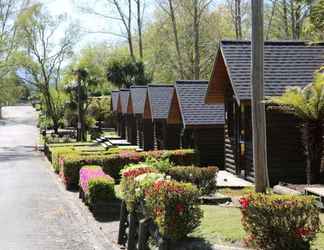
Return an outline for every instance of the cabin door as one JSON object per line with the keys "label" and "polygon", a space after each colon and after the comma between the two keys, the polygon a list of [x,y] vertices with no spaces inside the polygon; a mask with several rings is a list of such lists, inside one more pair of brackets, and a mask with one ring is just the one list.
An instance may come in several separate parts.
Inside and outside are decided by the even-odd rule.
{"label": "cabin door", "polygon": [[241,170],[240,161],[240,111],[239,107],[233,97],[230,102],[226,103],[226,113],[225,120],[226,118],[225,135],[225,168],[229,171],[235,174],[239,175]]}

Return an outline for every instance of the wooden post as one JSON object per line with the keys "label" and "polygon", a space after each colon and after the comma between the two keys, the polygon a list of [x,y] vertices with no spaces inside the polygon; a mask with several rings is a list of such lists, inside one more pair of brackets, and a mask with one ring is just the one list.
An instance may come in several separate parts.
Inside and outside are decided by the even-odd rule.
{"label": "wooden post", "polygon": [[120,220],[119,229],[118,240],[118,244],[123,245],[125,245],[127,241],[127,237],[126,230],[128,226],[129,228],[128,219],[127,221],[128,215],[127,209],[126,207],[126,203],[123,201],[122,200],[120,211]]}
{"label": "wooden post", "polygon": [[137,248],[137,244],[138,240],[137,236],[138,232],[138,224],[137,217],[134,211],[129,213],[129,228],[127,246],[127,250],[136,250]]}
{"label": "wooden post", "polygon": [[253,140],[253,161],[255,172],[255,188],[256,192],[266,192],[267,182],[267,161],[266,138],[266,120],[264,98],[264,46],[263,23],[263,0],[252,0],[252,44],[251,42],[252,50],[252,100],[252,118]]}

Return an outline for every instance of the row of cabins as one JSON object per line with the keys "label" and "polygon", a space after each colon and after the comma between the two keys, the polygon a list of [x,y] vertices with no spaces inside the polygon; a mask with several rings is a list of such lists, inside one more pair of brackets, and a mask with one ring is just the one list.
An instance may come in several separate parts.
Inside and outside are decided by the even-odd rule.
{"label": "row of cabins", "polygon": [[208,81],[178,81],[173,85],[151,84],[147,86],[133,86],[129,89],[123,89],[112,92],[112,108],[117,120],[117,133],[123,138],[145,150],[151,150],[189,148],[194,148],[199,152],[200,164],[204,166],[209,165],[223,166],[224,161],[223,157],[224,153],[224,105],[207,105],[204,100],[208,85]]}
{"label": "row of cabins", "polygon": [[[119,122],[117,123],[119,134],[145,150],[183,148],[195,148],[200,151],[202,165],[216,165],[254,182],[251,109],[251,44],[247,41],[221,41],[219,47],[211,76],[210,81],[178,81],[173,85],[162,85],[134,86],[127,90],[123,89],[112,93],[113,107]],[[299,41],[265,42],[264,48],[265,78],[265,84],[264,89],[266,97],[281,95],[287,87],[296,86],[303,87],[312,82],[315,71],[324,65],[324,44],[311,44]],[[281,113],[276,107],[267,105],[266,113],[267,125],[267,159],[270,184],[273,185],[279,182],[305,183],[305,171],[306,159],[301,141],[300,122],[295,116]]]}

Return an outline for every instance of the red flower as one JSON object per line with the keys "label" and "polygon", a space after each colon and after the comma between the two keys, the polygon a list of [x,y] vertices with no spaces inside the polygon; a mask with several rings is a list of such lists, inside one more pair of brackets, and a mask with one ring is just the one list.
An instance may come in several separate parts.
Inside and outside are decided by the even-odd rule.
{"label": "red flower", "polygon": [[297,236],[301,238],[303,237],[307,237],[308,235],[312,233],[312,231],[308,228],[297,228],[296,231]]}
{"label": "red flower", "polygon": [[182,204],[176,204],[176,211],[179,215],[180,214],[184,212],[184,205]]}
{"label": "red flower", "polygon": [[244,207],[244,209],[248,208],[249,204],[249,200],[246,198],[240,198],[240,200],[239,201],[243,209]]}

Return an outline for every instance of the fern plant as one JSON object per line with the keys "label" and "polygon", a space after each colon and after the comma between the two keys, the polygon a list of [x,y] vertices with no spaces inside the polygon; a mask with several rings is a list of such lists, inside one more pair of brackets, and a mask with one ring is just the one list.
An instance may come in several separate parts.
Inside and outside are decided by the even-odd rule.
{"label": "fern plant", "polygon": [[323,179],[324,169],[321,168],[321,161],[323,150],[323,132],[324,110],[324,66],[320,70],[315,73],[314,81],[303,88],[297,87],[290,87],[284,92],[282,96],[274,97],[270,99],[273,104],[277,104],[282,111],[292,113],[301,119],[302,123],[301,127],[302,141],[307,159],[306,174],[307,184],[320,183]]}

